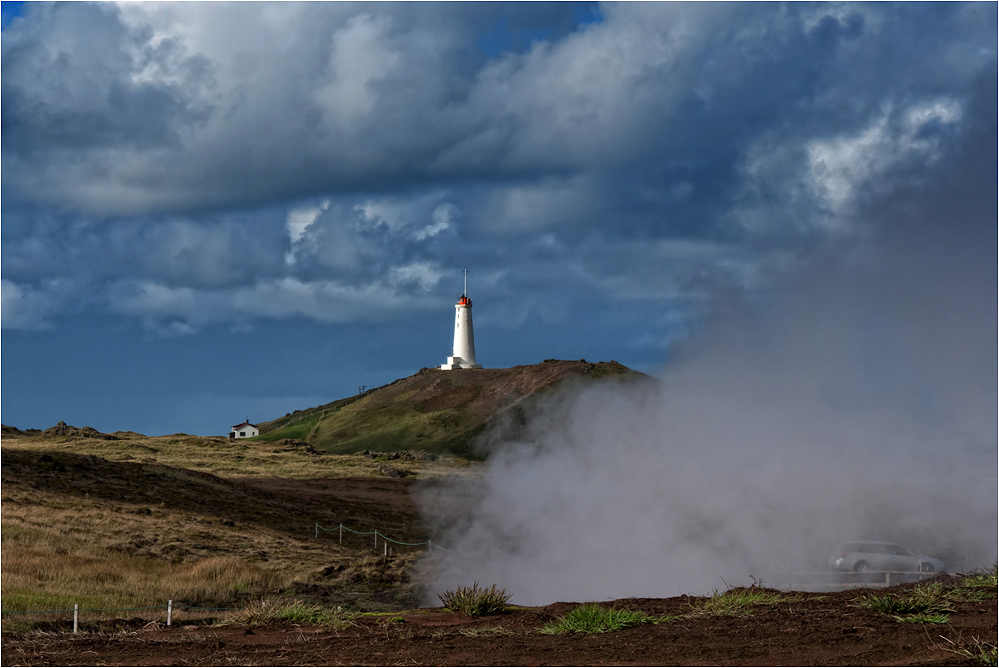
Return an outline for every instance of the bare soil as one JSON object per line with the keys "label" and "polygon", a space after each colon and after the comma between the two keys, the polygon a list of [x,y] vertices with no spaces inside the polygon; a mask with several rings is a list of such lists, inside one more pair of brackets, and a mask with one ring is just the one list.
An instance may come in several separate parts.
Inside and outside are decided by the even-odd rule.
{"label": "bare soil", "polygon": [[545,635],[537,629],[572,609],[576,603],[557,603],[539,608],[518,608],[500,615],[472,618],[439,609],[422,609],[394,615],[362,616],[354,626],[342,631],[287,624],[256,627],[195,625],[166,627],[154,624],[117,632],[40,632],[3,638],[3,665],[609,665],[910,665],[981,665],[954,650],[973,647],[976,640],[995,642],[997,633],[996,601],[959,605],[946,625],[899,623],[885,615],[852,606],[858,591],[825,595],[803,594],[772,606],[756,607],[744,615],[716,616],[696,612],[702,599],[684,596],[665,599],[628,599],[606,604],[656,615],[684,615],[679,619],[601,634]]}

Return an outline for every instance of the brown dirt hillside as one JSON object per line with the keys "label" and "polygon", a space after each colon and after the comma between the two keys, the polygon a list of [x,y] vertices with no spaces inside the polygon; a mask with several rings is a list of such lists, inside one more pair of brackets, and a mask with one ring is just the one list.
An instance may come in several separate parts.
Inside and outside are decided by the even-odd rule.
{"label": "brown dirt hillside", "polygon": [[476,436],[497,420],[515,418],[541,397],[585,383],[598,382],[654,382],[651,378],[615,362],[548,360],[539,364],[507,368],[451,371],[424,369],[413,375],[357,396],[291,414],[261,425],[263,433],[258,439],[268,441],[284,438],[300,438],[321,451],[346,454],[367,450],[379,452],[414,449],[476,457],[482,455],[471,448]]}

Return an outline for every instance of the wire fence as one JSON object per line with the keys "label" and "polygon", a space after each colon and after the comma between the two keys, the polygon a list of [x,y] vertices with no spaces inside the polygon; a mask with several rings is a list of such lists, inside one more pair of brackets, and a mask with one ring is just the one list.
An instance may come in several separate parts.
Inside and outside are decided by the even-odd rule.
{"label": "wire fence", "polygon": [[44,615],[73,613],[73,632],[78,634],[79,630],[80,613],[88,613],[131,612],[155,610],[166,610],[166,626],[172,626],[174,613],[180,611],[195,611],[199,612],[220,611],[236,611],[240,608],[224,607],[204,607],[179,604],[174,604],[173,600],[168,600],[167,605],[120,608],[82,608],[76,603],[72,608],[53,610],[0,610],[0,615]]}
{"label": "wire fence", "polygon": [[391,552],[390,544],[408,547],[414,547],[427,546],[428,551],[435,548],[430,540],[418,542],[407,542],[396,540],[385,535],[376,530],[370,531],[358,531],[350,528],[342,524],[338,524],[338,528],[326,528],[317,523],[315,525],[315,536],[318,540],[321,531],[338,533],[338,540],[342,545],[345,530],[349,534],[361,536],[373,536],[375,549],[378,547],[378,539],[382,538],[383,550],[385,555],[389,555]]}

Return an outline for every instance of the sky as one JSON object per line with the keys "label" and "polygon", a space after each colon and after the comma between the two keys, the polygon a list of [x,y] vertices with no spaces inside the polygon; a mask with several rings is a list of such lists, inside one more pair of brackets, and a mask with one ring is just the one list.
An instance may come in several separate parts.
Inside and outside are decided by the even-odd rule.
{"label": "sky", "polygon": [[451,349],[454,304],[467,266],[478,362],[490,368],[536,363],[548,358],[616,361],[657,374],[708,327],[724,303],[763,309],[807,267],[829,267],[827,277],[905,260],[898,250],[918,246],[968,279],[942,286],[930,280],[885,285],[869,316],[879,323],[930,302],[925,321],[972,313],[991,352],[982,362],[995,381],[997,160],[996,3],[622,3],[2,3],[0,241],[3,424],[42,429],[61,421],[106,431],[219,434],[246,418],[258,422],[356,393],[444,362]]}

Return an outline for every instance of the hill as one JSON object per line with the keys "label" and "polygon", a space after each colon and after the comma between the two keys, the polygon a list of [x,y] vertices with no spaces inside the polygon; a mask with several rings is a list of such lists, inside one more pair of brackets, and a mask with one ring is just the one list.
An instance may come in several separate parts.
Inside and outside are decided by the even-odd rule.
{"label": "hill", "polygon": [[499,369],[471,369],[452,371],[421,369],[418,373],[359,395],[293,413],[260,425],[262,433],[256,440],[303,439],[319,451],[346,454],[369,450],[378,452],[417,449],[435,453],[451,453],[466,457],[482,456],[472,448],[476,436],[500,419],[519,419],[538,399],[583,383],[600,382],[654,382],[651,377],[632,370],[614,361],[599,362],[548,360],[539,364]]}
{"label": "hill", "polygon": [[[414,453],[373,457],[323,454],[300,442],[253,443],[183,435],[152,437],[59,425],[43,432],[4,426],[0,451],[0,507],[2,511],[2,601],[4,610],[63,610],[77,603],[88,609],[125,609],[159,604],[168,599],[192,606],[238,606],[263,595],[301,596],[369,610],[415,606],[423,594],[412,570],[428,536],[411,495],[412,486],[426,480],[476,474],[478,466],[452,457],[427,458]],[[4,615],[3,630],[33,628],[48,616]],[[383,536],[416,546],[395,546],[395,553],[384,558],[369,533],[376,530]],[[337,531],[318,532],[316,524],[332,529],[341,524],[369,534],[338,537]]]}

